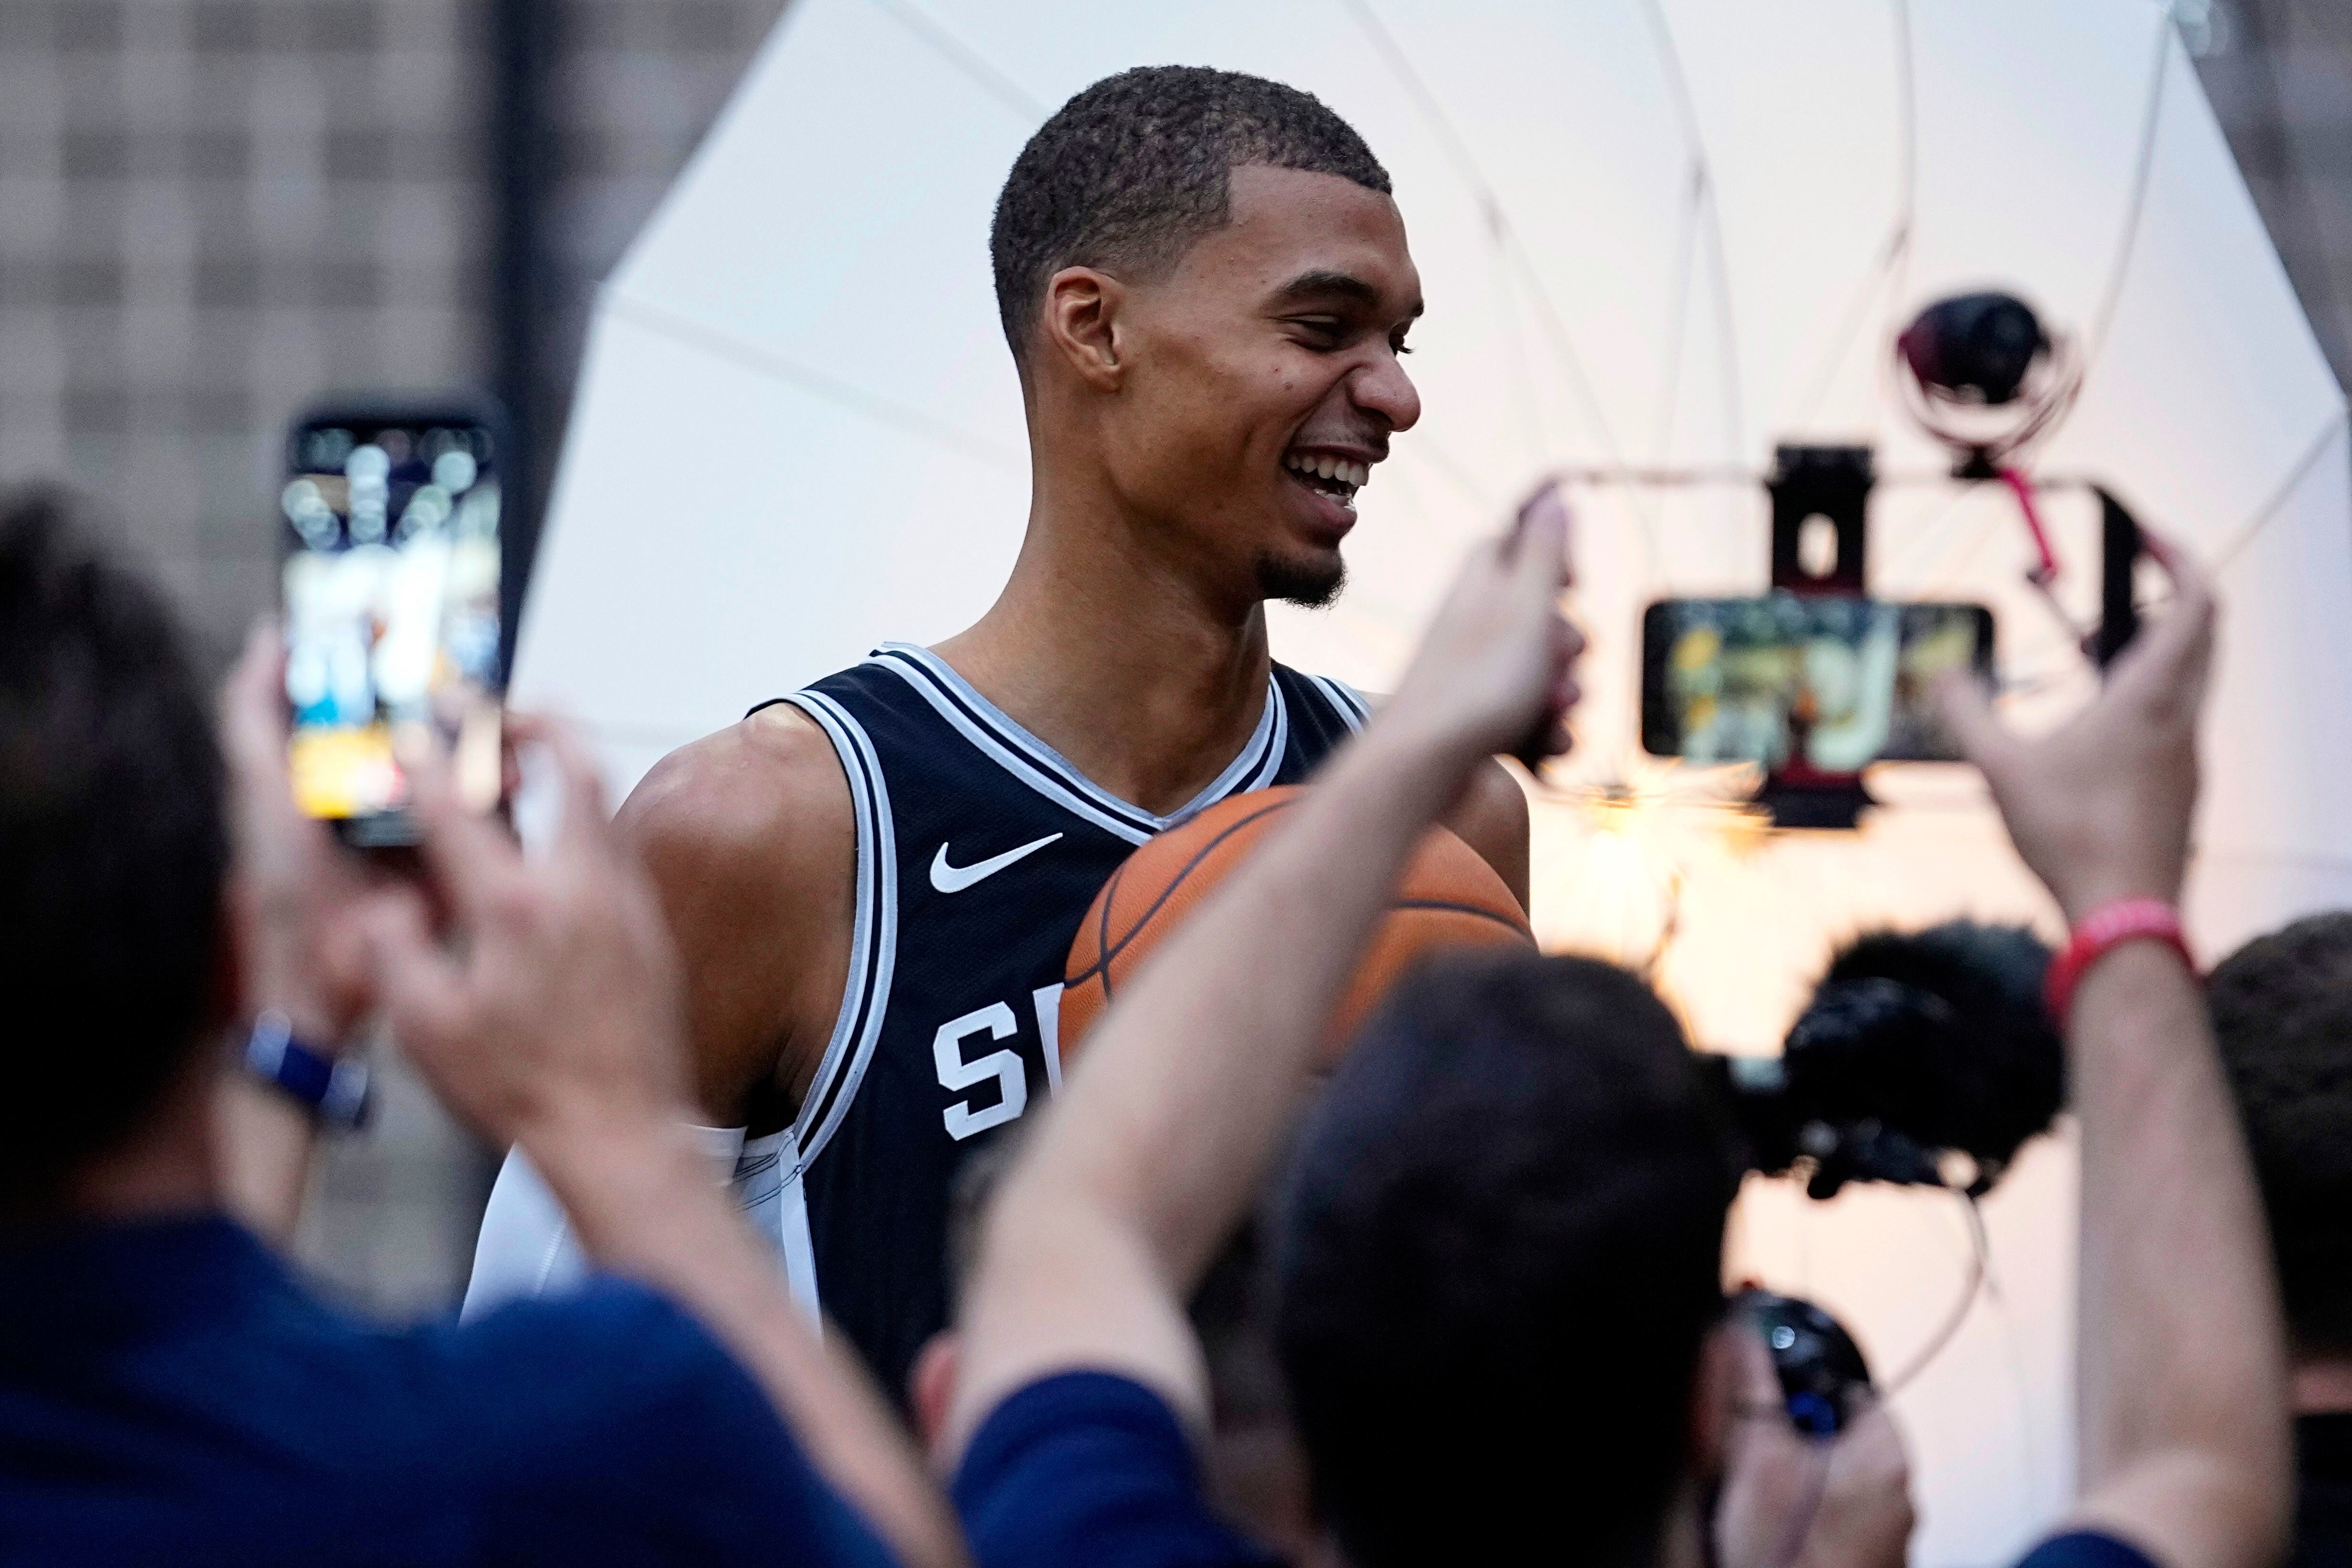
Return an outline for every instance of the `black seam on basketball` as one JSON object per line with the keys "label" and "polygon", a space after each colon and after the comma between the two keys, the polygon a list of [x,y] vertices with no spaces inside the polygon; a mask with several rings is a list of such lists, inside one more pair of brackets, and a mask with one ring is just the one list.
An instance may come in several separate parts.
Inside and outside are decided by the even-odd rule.
{"label": "black seam on basketball", "polygon": [[[1281,810],[1295,803],[1294,797],[1260,808],[1226,827],[1193,855],[1115,946],[1108,940],[1109,917],[1117,888],[1133,857],[1120,864],[1100,897],[1097,959],[1084,969],[1065,977],[1065,988],[1080,984],[1100,973],[1107,1006],[1112,994],[1111,964],[1123,949],[1139,937],[1165,903],[1213,849],[1234,832],[1271,812]],[[1523,923],[1480,906],[1439,900],[1397,900],[1389,906],[1391,910],[1425,910],[1465,914],[1492,922],[1532,942],[1532,934]]]}
{"label": "black seam on basketball", "polygon": [[1097,960],[1075,976],[1066,976],[1065,987],[1083,983],[1098,972],[1102,973],[1106,1005],[1108,1000],[1111,987],[1107,961],[1102,955],[1108,948],[1110,910],[1115,901],[1117,889],[1132,858],[1131,854],[1127,859],[1123,859],[1098,897],[1099,913],[1097,935]]}
{"label": "black seam on basketball", "polygon": [[1395,900],[1390,907],[1391,910],[1427,910],[1465,914],[1487,921],[1532,940],[1532,935],[1527,926],[1484,907],[1444,900],[1414,899]]}
{"label": "black seam on basketball", "polygon": [[1162,907],[1206,857],[1234,833],[1268,814],[1288,807],[1296,796],[1260,807],[1221,830],[1209,843],[1202,847],[1164,887],[1148,909],[1133,922],[1116,946],[1106,949],[1098,961],[1105,976],[1106,1001],[1109,991],[1109,966],[1118,954],[1146,929]]}

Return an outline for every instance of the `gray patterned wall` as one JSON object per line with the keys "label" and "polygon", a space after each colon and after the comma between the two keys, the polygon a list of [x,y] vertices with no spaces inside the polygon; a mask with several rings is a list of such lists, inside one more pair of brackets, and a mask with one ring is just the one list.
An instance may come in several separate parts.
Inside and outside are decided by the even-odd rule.
{"label": "gray patterned wall", "polygon": [[2352,386],[2352,5],[2333,0],[2185,0],[2179,9],[2203,26],[2191,29],[2191,43],[2206,45],[2199,64],[2205,87],[2341,384]]}
{"label": "gray patterned wall", "polygon": [[[283,422],[324,390],[486,384],[494,373],[493,0],[0,0],[0,483],[62,477],[95,499],[123,548],[164,581],[215,658],[274,598],[272,500]],[[591,293],[691,149],[779,12],[781,0],[529,0],[550,24],[543,294],[537,373],[558,412],[567,396]],[[397,1313],[441,1307],[461,1288],[490,1165],[414,1082],[394,1070],[376,1126],[331,1152],[299,1248],[312,1267],[355,1299]]]}

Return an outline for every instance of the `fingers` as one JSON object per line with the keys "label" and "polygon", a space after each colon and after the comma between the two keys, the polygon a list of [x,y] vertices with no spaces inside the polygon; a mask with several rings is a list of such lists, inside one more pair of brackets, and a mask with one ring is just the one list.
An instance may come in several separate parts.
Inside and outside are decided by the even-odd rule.
{"label": "fingers", "polygon": [[609,813],[601,766],[573,727],[561,721],[542,718],[532,721],[530,728],[553,757],[564,788],[564,807],[558,841],[574,847],[607,847]]}
{"label": "fingers", "polygon": [[452,906],[468,915],[479,915],[488,900],[521,869],[518,848],[488,819],[467,810],[457,797],[447,763],[429,739],[403,745],[401,762],[411,787],[408,807],[419,828],[419,848],[428,871]]}
{"label": "fingers", "polygon": [[1732,1343],[1738,1375],[1738,1408],[1755,1418],[1770,1420],[1776,1417],[1778,1426],[1792,1426],[1787,1412],[1786,1396],[1762,1335],[1743,1312],[1733,1326]]}
{"label": "fingers", "polygon": [[287,730],[283,689],[284,649],[274,621],[264,617],[251,626],[244,648],[224,684],[221,700],[222,742],[227,760],[245,788],[257,788],[263,781],[283,779]]}
{"label": "fingers", "polygon": [[2217,604],[2210,578],[2175,540],[2143,527],[2142,541],[2147,553],[2162,566],[2175,587],[2174,601],[2168,612],[2147,626],[2116,661],[2109,687],[2144,697],[2178,689],[2192,707],[2200,700],[2211,652]]}
{"label": "fingers", "polygon": [[1506,560],[1528,581],[1538,583],[1552,596],[1570,582],[1567,552],[1570,516],[1568,505],[1557,481],[1547,481],[1523,504],[1507,541]]}
{"label": "fingers", "polygon": [[421,900],[412,898],[384,898],[368,908],[362,932],[376,976],[378,991],[396,1033],[411,1049],[426,1048],[463,1034],[463,973],[435,943]]}
{"label": "fingers", "polygon": [[1946,672],[1935,681],[1932,694],[1941,718],[1966,757],[1991,778],[2005,770],[2019,743],[1994,712],[1990,698],[1980,682],[1972,676],[1953,669]]}

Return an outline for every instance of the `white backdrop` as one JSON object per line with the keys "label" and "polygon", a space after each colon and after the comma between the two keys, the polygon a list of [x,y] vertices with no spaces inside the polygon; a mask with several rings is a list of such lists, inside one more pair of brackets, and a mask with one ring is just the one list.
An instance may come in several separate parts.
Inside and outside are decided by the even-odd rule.
{"label": "white backdrop", "polygon": [[[1349,595],[1328,613],[1276,612],[1280,656],[1378,690],[1392,680],[1453,556],[1537,476],[1560,464],[1763,464],[1780,439],[1872,440],[1886,470],[1923,472],[1938,458],[1904,426],[1883,374],[1888,334],[1924,300],[1971,285],[2016,289],[2081,342],[2090,364],[2081,402],[2036,466],[2098,479],[2221,567],[2227,605],[2190,919],[2209,954],[2296,912],[2352,900],[2352,725],[2338,694],[2352,663],[2352,454],[2336,387],[2162,6],[2150,0],[1206,0],[1162,8],[1029,0],[795,0],[715,130],[604,289],[521,636],[515,695],[581,715],[625,788],[658,755],[890,637],[937,640],[984,610],[1013,557],[1027,503],[1019,395],[990,296],[986,223],[1003,174],[1049,109],[1091,79],[1136,63],[1202,63],[1257,71],[1316,91],[1360,129],[1391,170],[1431,303],[1410,361],[1427,414],[1362,495]],[[1633,744],[1639,605],[1663,594],[1760,589],[1767,541],[1759,491],[1616,488],[1580,495],[1578,610],[1593,641],[1577,753],[1537,796],[1535,920],[1549,942],[1647,960],[1702,1042],[1770,1049],[1838,936],[1885,920],[2050,917],[1964,771],[1915,767],[1875,782],[1894,805],[1853,835],[1757,834]],[[1916,1447],[1927,1568],[2006,1557],[2067,1495],[2071,1154],[2057,1142],[2039,1149],[1990,1202],[1997,1292],[1897,1405]],[[1743,1205],[1734,1267],[1814,1294],[1853,1323],[1882,1370],[1905,1361],[1958,1289],[1966,1256],[1948,1199],[1861,1192],[1822,1209],[1767,1184]],[[1875,591],[1991,603],[2021,721],[2042,722],[2090,689],[2054,617],[2022,588],[2026,538],[2000,495],[1916,485],[1882,489],[1873,517]],[[2097,579],[2088,506],[2053,500],[2067,597],[2086,617]],[[1594,807],[1604,785],[1630,789],[1632,810]]]}

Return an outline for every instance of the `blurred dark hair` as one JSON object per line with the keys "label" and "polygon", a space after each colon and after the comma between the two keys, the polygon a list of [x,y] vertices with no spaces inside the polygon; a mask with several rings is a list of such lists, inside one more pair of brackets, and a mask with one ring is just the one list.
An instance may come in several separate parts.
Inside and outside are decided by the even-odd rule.
{"label": "blurred dark hair", "polygon": [[0,1060],[0,1207],[45,1203],[76,1167],[132,1133],[199,1042],[217,996],[222,891],[228,858],[223,771],[209,711],[171,613],[147,584],[106,560],[80,531],[62,492],[41,489],[0,497],[0,1003],[7,1018]]}
{"label": "blurred dark hair", "polygon": [[1537,1540],[1598,1568],[1629,1568],[1652,1562],[1671,1490],[1688,1458],[1689,1402],[1702,1338],[1720,1313],[1724,1222],[1740,1175],[1737,1137],[1666,1007],[1635,977],[1597,961],[1517,954],[1445,959],[1405,981],[1360,1038],[1306,1128],[1284,1194],[1277,1255],[1279,1351],[1323,1514],[1359,1568],[1406,1563],[1515,1561]]}
{"label": "blurred dark hair", "polygon": [[1026,341],[1048,279],[1066,266],[1087,265],[1141,277],[1161,276],[1199,237],[1230,220],[1229,171],[1239,165],[1260,164],[1335,175],[1387,195],[1390,177],[1357,132],[1314,96],[1253,76],[1203,68],[1167,66],[1132,68],[1096,82],[1071,98],[1034,133],[1018,155],[995,205],[990,249],[1001,320],[1016,361],[1026,365]]}
{"label": "blurred dark hair", "polygon": [[2286,1318],[2296,1347],[2306,1353],[2352,1354],[2352,911],[2305,918],[2243,945],[2211,972],[2207,1000],[2222,1063],[2231,1081],[2269,1219]]}

